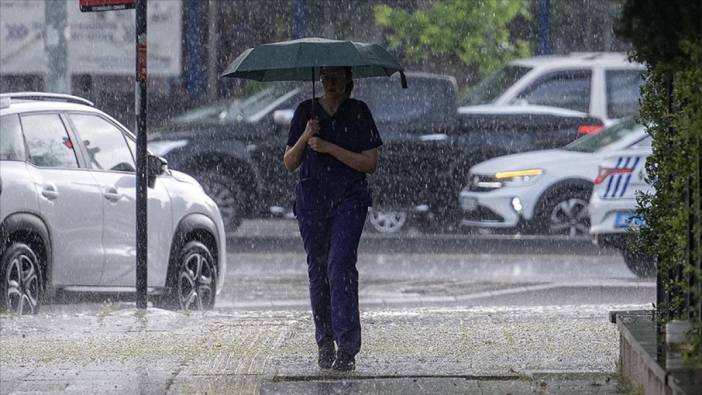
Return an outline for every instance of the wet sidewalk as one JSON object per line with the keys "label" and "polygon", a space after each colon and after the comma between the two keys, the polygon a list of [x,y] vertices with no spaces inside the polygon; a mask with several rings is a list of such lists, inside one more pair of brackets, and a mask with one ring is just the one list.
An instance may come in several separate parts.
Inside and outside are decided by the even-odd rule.
{"label": "wet sidewalk", "polygon": [[88,313],[42,313],[35,317],[0,316],[0,393],[228,393],[300,394],[355,393],[614,393],[616,388],[614,377],[619,347],[617,330],[607,319],[607,311],[635,308],[640,306],[577,306],[502,308],[427,308],[366,310],[362,314],[364,344],[357,361],[357,371],[350,374],[323,372],[317,368],[312,323],[308,312],[242,312],[219,309],[214,312],[186,314],[155,309],[140,312],[128,305],[104,305],[100,311]]}

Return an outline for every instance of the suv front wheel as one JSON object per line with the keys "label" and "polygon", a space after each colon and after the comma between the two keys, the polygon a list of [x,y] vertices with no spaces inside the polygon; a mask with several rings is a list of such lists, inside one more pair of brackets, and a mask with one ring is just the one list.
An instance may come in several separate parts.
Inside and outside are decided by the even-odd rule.
{"label": "suv front wheel", "polygon": [[190,241],[182,247],[176,259],[173,263],[175,271],[169,278],[167,286],[167,292],[158,301],[158,307],[173,309],[192,310],[196,311],[213,309],[215,301],[217,277],[217,266],[212,254],[206,245],[198,241]]}
{"label": "suv front wheel", "polygon": [[0,310],[5,310],[20,315],[37,313],[39,309],[39,302],[41,294],[41,268],[36,254],[28,244],[16,242],[9,246],[2,256],[0,271]]}

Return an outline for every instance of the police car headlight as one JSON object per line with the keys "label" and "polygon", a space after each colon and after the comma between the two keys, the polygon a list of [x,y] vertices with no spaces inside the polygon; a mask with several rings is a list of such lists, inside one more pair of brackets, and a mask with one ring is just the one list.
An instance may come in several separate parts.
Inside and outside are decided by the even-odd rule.
{"label": "police car headlight", "polygon": [[524,170],[519,170],[499,172],[495,173],[495,179],[507,185],[522,185],[530,183],[542,175],[544,171],[541,169],[522,169]]}

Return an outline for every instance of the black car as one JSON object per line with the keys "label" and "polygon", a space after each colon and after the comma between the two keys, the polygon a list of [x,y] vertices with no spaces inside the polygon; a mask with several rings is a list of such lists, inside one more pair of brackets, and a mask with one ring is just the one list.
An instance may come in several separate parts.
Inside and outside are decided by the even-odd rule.
{"label": "black car", "polygon": [[[193,175],[218,204],[227,227],[231,230],[236,229],[242,219],[290,213],[296,174],[289,174],[281,162],[287,138],[288,126],[286,116],[301,102],[311,96],[311,90],[306,87],[291,88],[290,84],[274,84],[243,100],[230,100],[193,110],[174,118],[150,135],[148,148],[167,159],[171,168],[178,169]],[[408,77],[412,90],[401,90],[397,79],[377,78],[357,80],[354,97],[365,101],[370,107],[387,147],[395,146],[392,142],[399,139],[403,147],[420,136],[454,128],[456,116],[456,88],[454,78],[429,74],[409,73]],[[411,182],[397,179],[396,185],[379,188],[376,200],[386,205],[385,190],[390,195],[404,194],[411,200]],[[389,172],[381,170],[378,177],[388,179]],[[399,154],[393,151],[389,158]],[[380,158],[385,163],[390,159]]]}
{"label": "black car", "polygon": [[[407,73],[409,89],[401,89],[398,78],[373,78],[356,80],[353,96],[368,103],[385,145],[381,149],[379,169],[369,180],[374,195],[374,206],[368,218],[373,229],[380,232],[395,232],[404,230],[413,219],[417,225],[450,225],[459,218],[456,198],[471,165],[497,155],[562,145],[577,138],[577,126],[602,122],[582,114],[516,114],[509,116],[457,114],[457,87],[454,77],[425,73]],[[168,159],[169,167],[192,174],[218,204],[228,229],[235,230],[243,219],[285,214],[291,211],[296,174],[288,174],[282,162],[290,118],[296,105],[311,96],[310,89],[283,84],[272,85],[245,99],[225,101],[178,116],[150,138],[149,148]]]}

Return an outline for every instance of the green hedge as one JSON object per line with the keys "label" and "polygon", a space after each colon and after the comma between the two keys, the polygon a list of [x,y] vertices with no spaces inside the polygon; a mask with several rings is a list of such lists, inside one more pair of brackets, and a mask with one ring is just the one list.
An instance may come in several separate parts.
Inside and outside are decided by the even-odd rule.
{"label": "green hedge", "polygon": [[[689,292],[700,301],[698,287],[689,287],[688,278],[699,284],[702,276],[694,263],[702,256],[702,249],[699,242],[702,229],[700,214],[700,178],[699,159],[702,152],[700,141],[702,137],[702,22],[702,5],[698,2],[675,0],[664,2],[649,0],[626,0],[619,32],[633,43],[632,58],[649,65],[646,82],[642,88],[641,119],[653,139],[653,154],[647,162],[648,179],[656,189],[655,194],[639,196],[640,210],[648,224],[641,232],[641,248],[658,257],[660,278],[668,301],[657,307],[660,319],[690,319],[694,327],[690,335],[691,348],[686,355],[692,363],[701,365],[702,327],[699,305],[688,306],[686,299]],[[691,224],[695,242],[688,244],[688,228]],[[688,203],[688,187],[693,191]]]}

